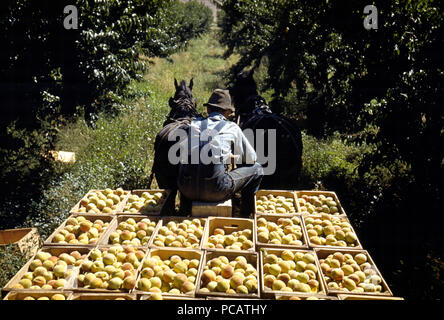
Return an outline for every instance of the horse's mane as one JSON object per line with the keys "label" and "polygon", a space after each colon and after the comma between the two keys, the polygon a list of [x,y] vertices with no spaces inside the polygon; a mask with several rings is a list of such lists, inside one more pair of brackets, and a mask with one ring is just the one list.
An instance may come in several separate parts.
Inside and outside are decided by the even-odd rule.
{"label": "horse's mane", "polygon": [[166,121],[165,120],[164,126],[170,123],[186,119],[194,118],[200,116],[196,108],[197,104],[197,100],[193,97],[190,89],[186,85],[185,81],[182,80],[174,96],[169,98],[169,105],[171,109]]}

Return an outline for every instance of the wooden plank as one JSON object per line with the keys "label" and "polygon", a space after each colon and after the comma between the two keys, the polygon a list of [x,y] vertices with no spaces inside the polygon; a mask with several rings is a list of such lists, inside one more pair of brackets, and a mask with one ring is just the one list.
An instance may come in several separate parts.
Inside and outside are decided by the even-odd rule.
{"label": "wooden plank", "polygon": [[404,300],[404,298],[400,297],[377,296],[363,295],[342,294],[341,294],[338,294],[338,299],[341,300]]}
{"label": "wooden plank", "polygon": [[284,293],[275,294],[275,300],[338,300],[338,298],[334,296],[320,295],[322,294],[316,295],[317,294],[310,296],[303,296],[296,294],[298,293],[282,292]]}
{"label": "wooden plank", "polygon": [[59,162],[70,164],[72,164],[76,162],[76,154],[73,152],[61,151],[57,151],[51,150],[49,152],[53,159]]}
{"label": "wooden plank", "polygon": [[132,294],[120,293],[82,293],[76,292],[78,293],[73,293],[69,300],[135,300],[137,299],[136,295]]}
{"label": "wooden plank", "polygon": [[27,297],[31,297],[37,300],[42,297],[46,297],[50,299],[51,301],[51,297],[56,294],[61,294],[65,296],[65,300],[71,300],[72,295],[72,291],[65,291],[43,290],[22,290],[18,291],[14,290],[13,291],[9,291],[8,293],[3,300],[23,300]]}
{"label": "wooden plank", "polygon": [[0,230],[0,247],[4,246],[11,245],[22,253],[27,253],[28,256],[33,256],[37,251],[40,245],[40,237],[37,228],[17,228],[19,229],[14,229]]}
{"label": "wooden plank", "polygon": [[[260,286],[259,256],[257,253],[253,253],[242,251],[227,251],[223,252],[215,251],[206,251],[204,256],[204,260],[202,266],[198,279],[196,295],[203,297],[209,297],[211,296],[216,297],[227,298],[250,299],[257,299],[261,297]],[[201,277],[204,270],[204,266],[212,259],[221,256],[225,256],[231,261],[235,259],[236,257],[241,256],[245,257],[248,263],[252,265],[256,269],[257,273],[257,293],[245,294],[229,294],[222,292],[204,292],[200,291],[201,287]]]}
{"label": "wooden plank", "polygon": [[209,217],[208,220],[208,224],[203,241],[203,249],[211,251],[218,251],[222,252],[227,251],[239,251],[239,250],[226,249],[218,248],[210,248],[208,245],[209,237],[214,234],[215,229],[221,229],[225,231],[225,235],[231,234],[234,232],[242,231],[247,229],[251,230],[251,240],[253,245],[250,249],[246,250],[240,250],[240,251],[255,252],[256,236],[255,224],[253,219],[233,218]]}
{"label": "wooden plank", "polygon": [[[205,300],[203,299],[194,297],[178,296],[168,295],[164,295],[162,292],[162,300]],[[139,300],[152,300],[150,299],[153,294],[153,293],[149,294],[144,294],[140,296]]]}
{"label": "wooden plank", "polygon": [[[256,246],[258,249],[262,248],[291,249],[308,249],[308,239],[303,221],[302,220],[302,215],[298,214],[290,217],[287,215],[268,215],[256,214],[255,217],[256,242]],[[301,246],[286,244],[280,244],[264,243],[259,241],[257,236],[258,232],[258,225],[257,223],[258,219],[263,218],[268,221],[276,223],[279,219],[284,218],[290,218],[297,217],[300,219],[300,223],[302,234],[301,240],[303,244]]]}
{"label": "wooden plank", "polygon": [[316,278],[319,284],[318,291],[316,292],[305,293],[301,292],[293,292],[293,294],[297,294],[299,296],[306,296],[327,295],[327,293],[324,284],[323,279],[318,260],[317,260],[315,252],[311,250],[293,249],[276,249],[269,248],[265,249],[261,249],[260,254],[260,263],[261,281],[260,285],[261,287],[262,297],[267,297],[272,298],[276,295],[282,294],[286,291],[280,291],[269,289],[265,286],[264,281],[266,275],[264,271],[264,264],[265,252],[268,254],[274,254],[280,257],[283,251],[287,250],[292,252],[293,254],[297,252],[308,253],[312,254],[315,258],[315,264],[318,270],[317,275],[316,273]]}
{"label": "wooden plank", "polygon": [[228,217],[232,217],[232,205],[231,198],[223,202],[206,202],[192,201],[192,216],[197,217],[207,217],[211,216]]}
{"label": "wooden plank", "polygon": [[[145,259],[155,256],[159,256],[163,260],[168,260],[171,256],[176,255],[180,256],[183,259],[195,259],[199,260],[198,272],[196,276],[195,289],[191,293],[175,294],[164,292],[161,293],[163,297],[185,297],[194,298],[196,293],[197,283],[198,279],[197,275],[199,275],[202,267],[203,263],[204,252],[200,250],[196,249],[167,248],[160,249],[151,249]],[[149,294],[149,292],[138,290],[137,285],[133,292],[138,295],[145,295]],[[137,279],[137,283],[142,277],[140,272]],[[164,279],[161,279],[163,284]],[[142,269],[143,267],[143,261],[142,263]]]}
{"label": "wooden plank", "polygon": [[[353,292],[351,294],[367,295],[372,296],[393,296],[391,291],[382,275],[379,271],[376,265],[370,255],[366,250],[336,249],[330,249],[316,248],[314,250],[318,259],[318,261],[327,257],[327,256],[336,252],[340,252],[343,254],[350,253],[353,257],[360,253],[364,254],[367,258],[367,262],[369,262],[372,268],[381,279],[382,292],[362,292],[357,293]],[[324,273],[321,268],[322,279],[328,295],[348,294],[351,291],[345,290],[334,290],[329,288]]]}

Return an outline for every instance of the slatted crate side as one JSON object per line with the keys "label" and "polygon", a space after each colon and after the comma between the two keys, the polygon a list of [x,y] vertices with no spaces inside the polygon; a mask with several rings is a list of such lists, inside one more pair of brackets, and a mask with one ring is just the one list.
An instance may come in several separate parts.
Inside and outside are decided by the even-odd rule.
{"label": "slatted crate side", "polygon": [[341,300],[404,300],[404,298],[400,297],[379,296],[360,295],[350,294],[349,294],[338,294],[338,299]]}
{"label": "slatted crate side", "polygon": [[[352,293],[350,294],[357,295],[382,296],[393,296],[392,292],[386,282],[367,250],[335,249],[316,248],[314,250],[316,254],[318,261],[327,257],[327,256],[336,252],[340,252],[343,254],[350,253],[353,257],[361,252],[367,256],[367,260],[372,266],[376,273],[381,279],[381,284],[383,291],[380,293],[376,292]],[[324,285],[326,289],[328,295],[348,294],[350,292],[343,290],[335,290],[329,289],[328,285],[325,279],[325,276],[321,268],[322,280]]]}
{"label": "slatted crate side", "polygon": [[[108,229],[112,228],[115,222],[115,217],[110,215],[104,214],[80,214],[76,215],[70,215],[51,235],[45,240],[44,245],[47,246],[82,246],[95,247],[99,244],[106,233]],[[80,244],[58,243],[53,243],[53,238],[61,231],[65,229],[68,220],[72,218],[76,218],[80,216],[81,217],[85,217],[87,221],[93,222],[97,220],[102,220],[104,223],[108,222],[109,226],[100,234],[98,239],[96,243],[90,244]]]}
{"label": "slatted crate side", "polygon": [[[319,191],[304,190],[300,191],[295,191],[297,198],[302,198],[303,195],[311,196],[315,196],[324,195],[327,197],[332,197],[334,200],[338,205],[338,213],[340,214],[335,214],[335,216],[340,215],[346,215],[346,213],[342,205],[341,204],[339,199],[335,192],[331,191]],[[311,214],[307,212],[302,214]],[[300,204],[299,207],[300,209]]]}
{"label": "slatted crate side", "polygon": [[265,286],[264,281],[265,274],[264,271],[264,256],[265,258],[264,250],[268,254],[274,254],[280,257],[283,251],[289,250],[293,253],[299,252],[312,254],[315,258],[315,264],[318,270],[317,275],[316,273],[318,284],[319,282],[318,292],[302,293],[304,292],[292,292],[293,295],[297,294],[299,296],[316,296],[321,295],[325,296],[327,293],[325,286],[323,282],[323,277],[320,269],[320,265],[316,255],[314,251],[310,250],[298,249],[270,249],[261,249],[260,254],[260,265],[261,281],[260,285],[261,287],[262,297],[272,298],[276,295],[279,295],[287,292],[283,291],[280,291],[269,289]]}
{"label": "slatted crate side", "polygon": [[311,249],[317,248],[338,249],[347,249],[362,250],[363,248],[358,236],[356,232],[348,218],[345,215],[341,216],[335,216],[335,218],[339,218],[340,219],[344,222],[348,222],[350,225],[351,231],[356,235],[357,239],[357,245],[354,247],[347,246],[347,247],[338,246],[322,245],[313,244],[310,240],[309,236],[308,235],[308,229],[307,229],[305,220],[308,218],[321,218],[321,215],[315,214],[317,215],[303,215],[303,223],[305,231],[307,235],[308,244]]}
{"label": "slatted crate side", "polygon": [[[303,222],[301,214],[294,215],[290,217],[287,215],[269,215],[255,214],[256,244],[257,252],[262,248],[290,249],[309,249],[308,242],[308,238],[306,233],[305,226]],[[295,216],[300,219],[300,224],[302,232],[302,239],[303,245],[299,246],[286,244],[279,244],[263,243],[258,240],[258,225],[257,220],[262,217],[271,222],[277,222],[281,218],[291,218]]]}
{"label": "slatted crate side", "polygon": [[[164,206],[167,201],[171,195],[171,190],[169,189],[136,189],[131,191],[125,199],[123,204],[122,205],[116,213],[118,215],[130,215],[155,216],[161,216],[164,209]],[[140,197],[144,192],[148,192],[149,194],[153,194],[159,192],[166,195],[163,202],[161,207],[160,210],[152,211],[144,213],[140,212],[132,213],[124,212],[124,207],[128,204],[129,198],[132,195],[136,195]]]}
{"label": "slatted crate side", "polygon": [[162,226],[166,226],[170,221],[175,221],[173,222],[179,223],[183,222],[185,220],[190,220],[199,219],[203,228],[202,235],[201,240],[200,238],[199,246],[195,248],[189,248],[192,249],[197,249],[201,250],[202,249],[204,237],[207,231],[208,225],[208,218],[188,217],[171,216],[169,217],[165,217],[161,219],[159,224],[158,227],[153,234],[149,247],[154,249],[171,248],[177,248],[175,247],[170,247],[166,246],[164,247],[156,246],[154,243],[156,237],[159,233],[159,229],[160,230]]}
{"label": "slatted crate side", "polygon": [[84,293],[76,292],[78,293],[73,293],[70,299],[68,300],[123,300],[137,300],[136,295],[132,294],[122,293]]}
{"label": "slatted crate side", "polygon": [[[48,252],[55,256],[58,256],[63,253],[70,253],[74,251],[78,251],[82,254],[89,254],[91,247],[81,246],[66,246],[64,247],[60,246],[56,247],[48,246],[44,246],[38,251]],[[12,291],[10,290],[18,291],[27,290],[25,289],[18,289],[13,287],[22,279],[24,274],[30,270],[29,268],[32,262],[32,261],[36,259],[37,252],[10,280],[3,289],[5,291]],[[66,279],[67,283],[63,289],[71,289],[75,278],[78,271],[79,267],[73,266],[68,266],[68,269],[72,270],[71,276]],[[60,291],[60,289],[54,289],[55,292]],[[41,289],[34,289],[39,291]]]}
{"label": "slatted crate side", "polygon": [[22,290],[18,291],[14,290],[13,291],[9,291],[3,300],[24,300],[24,298],[28,297],[32,297],[36,300],[39,298],[44,297],[48,297],[51,301],[51,297],[55,294],[61,294],[65,296],[65,300],[71,300],[71,299],[73,292],[71,291],[66,291],[44,290],[31,290],[27,289],[29,290]]}
{"label": "slatted crate side", "polygon": [[239,250],[242,251],[251,252],[255,252],[256,250],[257,237],[256,236],[256,225],[254,219],[235,218],[223,217],[208,217],[208,225],[205,234],[203,238],[203,242],[202,249],[210,251],[238,251],[238,250],[225,249],[217,248],[208,248],[208,241],[210,236],[213,235],[215,229],[218,228],[225,230],[225,235],[232,234],[233,232],[240,231],[247,229],[250,229],[252,233],[252,237],[253,247],[247,250]]}
{"label": "slatted crate side", "polygon": [[206,202],[192,201],[192,211],[191,215],[194,217],[208,217],[212,216],[221,217],[232,217],[232,202],[230,198],[228,200],[220,202]]}
{"label": "slatted crate side", "polygon": [[[162,296],[169,297],[176,297],[174,296],[183,297],[189,297],[194,298],[196,294],[197,283],[199,275],[203,266],[204,251],[197,249],[168,248],[152,248],[146,256],[144,260],[147,259],[154,256],[159,256],[163,260],[168,260],[171,256],[176,255],[180,256],[183,259],[195,259],[199,260],[199,266],[195,282],[195,290],[191,293],[177,294],[173,294],[166,292],[161,292]],[[141,277],[141,273],[140,271],[136,282],[136,286],[133,292],[138,295],[146,295],[150,292],[142,291],[137,289],[137,284]],[[143,260],[142,264],[141,271],[143,269]]]}
{"label": "slatted crate side", "polygon": [[[296,193],[291,191],[279,190],[264,190],[262,189],[257,191],[254,199],[255,203],[255,212],[256,214],[269,215],[277,215],[277,214],[281,215],[292,216],[300,213],[300,208],[297,199]],[[297,211],[294,213],[262,213],[257,211],[257,206],[256,202],[260,196],[266,196],[268,195],[271,194],[275,196],[283,196],[287,198],[291,198],[293,200],[295,209]]]}
{"label": "slatted crate side", "polygon": [[[70,214],[76,215],[81,214],[86,214],[79,212],[79,210],[81,201],[85,199],[93,192],[104,192],[104,190],[102,189],[90,189],[85,196],[80,199],[74,207],[70,210]],[[117,208],[110,213],[97,213],[100,214],[110,215],[114,215],[122,210],[120,209],[124,207],[123,206],[130,193],[130,191],[128,190],[124,190],[124,194],[122,194],[126,197],[118,203]]]}
{"label": "slatted crate side", "polygon": [[[338,298],[334,296],[330,296],[319,294],[315,294],[310,296],[306,296],[298,295],[298,293],[294,292],[295,293],[285,292],[281,292],[283,293],[275,294],[274,299],[275,300],[299,300],[297,299],[304,300],[311,300],[307,298],[315,298],[318,300],[338,300]],[[296,299],[291,299],[293,298],[298,298]]]}
{"label": "slatted crate side", "polygon": [[148,219],[153,222],[156,222],[156,225],[152,234],[151,234],[149,242],[145,245],[142,245],[142,247],[148,248],[151,243],[153,239],[154,234],[161,224],[160,221],[161,221],[161,217],[157,216],[153,216],[131,215],[118,215],[115,219],[115,221],[112,227],[107,230],[98,244],[100,246],[111,245],[113,244],[109,242],[110,235],[118,229],[120,223],[129,219],[129,218],[133,218],[136,222],[139,222],[144,219]]}
{"label": "slatted crate side", "polygon": [[[168,295],[164,295],[162,292],[162,300],[205,300],[203,299],[194,297],[178,296]],[[148,294],[146,294],[140,295],[140,296],[138,300],[151,300],[150,297],[154,294],[152,293]]]}
{"label": "slatted crate side", "polygon": [[[251,299],[257,299],[261,297],[260,286],[259,256],[257,253],[253,253],[242,251],[227,251],[223,252],[217,251],[205,251],[202,267],[198,275],[197,280],[197,286],[196,295],[202,297],[211,297],[209,296],[224,298]],[[257,293],[245,294],[229,294],[221,292],[200,292],[201,286],[201,277],[205,267],[208,261],[212,259],[221,256],[225,256],[231,261],[235,259],[236,257],[241,256],[245,257],[248,263],[253,265],[257,272]]]}
{"label": "slatted crate side", "polygon": [[[73,279],[73,284],[71,289],[76,293],[132,293],[133,289],[120,289],[116,290],[108,289],[92,289],[88,288],[80,287],[78,281],[78,276],[87,272],[82,272],[80,268],[79,268],[77,273],[75,279]],[[149,251],[149,249],[144,247],[127,246],[115,245],[104,245],[102,246],[97,246],[96,249],[103,251],[111,247],[118,246],[135,248],[133,249],[144,251],[145,255],[140,264],[136,270],[134,275],[137,280],[140,269],[141,271],[142,263]],[[90,258],[92,249],[86,259],[91,261],[95,261]]]}
{"label": "slatted crate side", "polygon": [[225,297],[217,297],[209,296],[204,300],[232,300],[239,301],[248,300],[259,301],[266,300],[270,300],[270,299],[252,298],[243,298]]}
{"label": "slatted crate side", "polygon": [[0,230],[0,247],[11,245],[22,253],[27,253],[28,257],[34,255],[37,251],[41,240],[37,228],[18,228],[15,229]]}

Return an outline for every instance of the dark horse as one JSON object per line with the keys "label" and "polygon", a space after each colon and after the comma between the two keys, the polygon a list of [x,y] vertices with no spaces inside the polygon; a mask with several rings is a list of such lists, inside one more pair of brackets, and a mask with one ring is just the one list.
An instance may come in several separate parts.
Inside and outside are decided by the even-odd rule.
{"label": "dark horse", "polygon": [[288,118],[274,113],[269,108],[264,98],[259,95],[257,90],[257,86],[253,78],[252,72],[243,71],[237,75],[230,89],[230,93],[236,110],[236,121],[242,129],[252,129],[254,133],[258,129],[265,129],[265,156],[271,157],[268,154],[267,134],[267,130],[272,129],[276,129],[276,169],[273,175],[264,175],[261,185],[261,189],[294,189],[297,184],[302,164],[302,139],[301,132],[294,120]]}
{"label": "dark horse", "polygon": [[179,85],[175,78],[174,81],[176,91],[174,97],[169,98],[169,105],[171,109],[166,121],[164,122],[163,127],[156,137],[154,147],[155,153],[152,174],[155,174],[157,182],[160,188],[165,189],[170,189],[171,193],[164,207],[162,214],[174,214],[174,207],[177,190],[178,164],[172,164],[168,158],[168,153],[170,149],[179,139],[179,138],[169,142],[169,137],[173,137],[175,131],[179,129],[186,130],[188,129],[193,119],[200,116],[196,109],[197,102],[192,94],[193,82],[192,78],[188,87],[183,79]]}

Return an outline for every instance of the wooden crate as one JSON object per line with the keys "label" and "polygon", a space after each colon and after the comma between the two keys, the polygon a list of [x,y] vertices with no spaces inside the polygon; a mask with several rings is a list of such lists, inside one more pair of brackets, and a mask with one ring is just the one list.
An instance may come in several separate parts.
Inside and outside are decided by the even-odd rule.
{"label": "wooden crate", "polygon": [[[112,228],[115,223],[115,217],[105,214],[80,214],[76,215],[70,215],[52,234],[48,237],[44,243],[45,246],[81,246],[94,247],[98,245],[109,229]],[[106,221],[110,223],[107,229],[100,234],[98,239],[96,243],[92,244],[84,244],[54,243],[52,241],[56,234],[65,228],[68,219],[73,218],[79,217],[80,216],[84,217],[89,221],[93,222],[97,220],[101,220],[106,223]]]}
{"label": "wooden crate", "polygon": [[338,299],[341,300],[405,300],[401,297],[397,297],[381,296],[376,296],[348,294],[338,294]]}
{"label": "wooden crate", "polygon": [[343,247],[339,246],[321,245],[313,244],[310,240],[308,236],[308,229],[306,228],[306,224],[305,220],[310,217],[315,218],[319,218],[322,216],[320,215],[303,215],[303,223],[305,231],[307,236],[308,244],[309,248],[315,249],[313,248],[341,249],[345,249],[362,250],[363,248],[361,242],[360,242],[356,232],[346,215],[340,216],[335,216],[335,218],[339,218],[340,219],[344,222],[348,222],[350,225],[352,232],[356,235],[357,239],[357,245],[354,247]]}
{"label": "wooden crate", "polygon": [[[327,256],[336,252],[340,252],[344,254],[348,253],[354,256],[359,253],[363,253],[367,256],[367,260],[372,266],[376,272],[376,273],[381,279],[381,284],[383,291],[380,293],[376,292],[350,293],[356,295],[381,296],[393,296],[393,295],[385,280],[371,257],[366,250],[334,249],[316,248],[314,250],[316,254],[318,261],[327,257]],[[321,268],[322,280],[325,288],[328,295],[348,294],[348,291],[340,290],[333,290],[328,288],[328,285],[324,277],[324,274]]]}
{"label": "wooden crate", "polygon": [[[261,248],[265,248],[288,249],[308,249],[308,236],[307,238],[305,227],[302,219],[302,215],[298,214],[290,217],[287,215],[268,215],[256,214],[255,217],[256,242],[256,247],[260,249]],[[302,239],[303,245],[299,246],[286,244],[277,244],[263,243],[258,241],[257,235],[258,229],[257,220],[262,217],[268,221],[276,223],[278,219],[283,218],[291,218],[295,216],[299,217],[301,221],[300,225],[302,230]]]}
{"label": "wooden crate", "polygon": [[228,200],[220,202],[204,202],[192,201],[192,216],[197,217],[207,217],[211,216],[226,217],[232,217],[232,203],[230,198]]}
{"label": "wooden crate", "polygon": [[12,245],[15,250],[19,251],[23,254],[24,252],[28,256],[33,256],[37,251],[40,245],[40,237],[37,228],[17,228],[19,229],[14,229],[0,230],[0,248],[8,245]]}
{"label": "wooden crate", "polygon": [[[85,196],[80,199],[74,207],[70,210],[70,214],[78,215],[79,214],[83,215],[84,214],[89,214],[87,213],[83,213],[79,212],[80,204],[82,200],[87,198],[90,193],[99,191],[103,192],[105,190],[99,189],[90,189]],[[114,210],[110,213],[98,213],[101,215],[114,215],[118,212],[120,212],[126,202],[126,200],[128,197],[131,191],[125,190],[124,191],[125,198],[119,202],[116,209]]]}
{"label": "wooden crate", "polygon": [[[167,189],[135,189],[137,190],[132,190],[125,200],[119,211],[117,211],[117,215],[138,215],[136,214],[147,216],[157,216],[162,215],[164,208],[165,203],[168,201],[170,196],[172,196],[171,194],[171,190]],[[140,197],[144,192],[148,192],[149,194],[153,194],[159,192],[166,195],[165,199],[159,211],[152,211],[144,213],[139,212],[135,213],[132,213],[124,212],[124,209],[128,202],[130,196],[132,195],[136,195]]]}
{"label": "wooden crate", "polygon": [[[295,192],[290,191],[278,190],[258,190],[255,196],[255,212],[256,214],[267,215],[276,215],[276,214],[288,216],[292,216],[299,213],[300,211],[299,205],[297,199]],[[256,202],[258,197],[268,195],[271,194],[275,196],[283,196],[287,198],[292,198],[294,203],[294,205],[296,212],[294,213],[261,213],[257,211],[257,207]]]}
{"label": "wooden crate", "polygon": [[[260,250],[260,267],[261,281],[260,285],[261,287],[262,297],[273,298],[277,295],[280,295],[288,293],[294,295],[296,295],[300,297],[305,296],[317,296],[321,295],[325,296],[327,294],[322,277],[322,273],[321,272],[319,263],[316,257],[315,252],[311,250],[295,249],[277,249],[267,248]],[[318,292],[305,293],[301,292],[289,292],[272,290],[267,288],[264,283],[264,279],[265,275],[263,265],[264,267],[264,250],[269,254],[276,254],[277,256],[281,256],[282,252],[288,250],[294,253],[298,252],[309,253],[313,254],[315,258],[315,264],[318,269],[317,278],[319,285]]]}
{"label": "wooden crate", "polygon": [[[314,196],[324,195],[327,197],[332,197],[334,200],[338,205],[338,213],[340,214],[334,214],[337,215],[346,215],[345,211],[340,202],[335,192],[331,191],[314,191],[304,190],[302,191],[296,191],[296,197],[300,199],[303,195]],[[303,213],[302,211],[298,211],[302,214],[311,214],[309,213]],[[298,207],[300,210],[300,206],[298,202]]]}
{"label": "wooden crate", "polygon": [[[75,278],[73,280],[71,290],[75,292],[76,293],[106,293],[106,294],[111,293],[132,293],[133,289],[129,290],[125,289],[114,290],[108,289],[92,289],[88,288],[80,287],[78,281],[78,276],[83,273],[79,269],[77,273]],[[119,246],[117,245],[106,245],[104,246],[96,246],[98,247],[95,247],[103,252],[104,250],[114,246]],[[149,249],[141,247],[134,247],[135,248],[144,252],[146,257],[147,252],[148,253]],[[140,266],[136,269],[135,276],[137,280],[137,278],[142,266],[142,263],[140,263]],[[90,258],[91,251],[90,253],[86,259],[92,261]],[[134,246],[120,246],[123,247],[132,247]],[[145,259],[145,257],[141,260]]]}
{"label": "wooden crate", "polygon": [[161,218],[159,216],[155,216],[133,215],[118,215],[115,219],[115,221],[112,226],[110,226],[101,239],[98,245],[102,246],[107,245],[112,245],[112,243],[109,243],[109,239],[111,234],[116,231],[119,225],[122,221],[126,221],[127,219],[132,218],[137,222],[139,222],[144,219],[149,219],[154,222],[156,222],[156,225],[154,230],[151,236],[150,237],[150,241],[145,245],[140,247],[144,247],[146,248],[150,246],[153,240],[153,237],[156,231],[161,224],[160,222]]}
{"label": "wooden crate", "polygon": [[213,235],[215,229],[218,228],[223,229],[227,235],[237,231],[241,231],[249,228],[252,232],[252,237],[253,247],[248,250],[240,250],[242,251],[251,252],[255,252],[256,238],[256,231],[255,224],[253,219],[234,218],[210,217],[208,217],[208,225],[204,236],[202,249],[210,251],[218,251],[222,252],[227,251],[239,251],[237,250],[224,249],[208,248],[208,240],[211,235]]}
{"label": "wooden crate", "polygon": [[283,293],[275,294],[274,300],[290,300],[291,297],[296,297],[301,299],[302,300],[307,300],[308,297],[315,297],[319,299],[320,300],[338,300],[338,298],[334,296],[321,295],[303,296],[298,295],[295,291],[295,293],[285,292],[281,292]]}
{"label": "wooden crate", "polygon": [[[48,252],[55,256],[58,256],[63,253],[69,253],[74,251],[78,251],[82,254],[89,254],[91,247],[79,246],[60,246],[56,247],[50,246],[44,246],[38,251]],[[13,288],[21,279],[25,273],[29,271],[29,267],[32,261],[36,259],[36,255],[34,255],[10,280],[3,289],[5,291],[12,291],[10,290],[18,291],[22,291],[27,289],[19,289]],[[71,289],[75,278],[78,272],[79,267],[73,266],[68,266],[68,270],[72,270],[72,274],[67,280],[64,290]],[[34,289],[37,291],[41,291],[41,289]],[[52,290],[57,292],[61,290],[59,290]],[[51,291],[50,289],[46,291]]]}
{"label": "wooden crate", "polygon": [[[203,265],[204,252],[200,250],[196,249],[166,248],[161,248],[159,249],[151,249],[145,258],[146,259],[153,256],[159,256],[163,260],[169,259],[172,255],[177,255],[184,259],[195,259],[199,260],[199,267],[198,272],[196,276],[195,289],[192,293],[177,294],[173,294],[166,292],[161,292],[162,296],[167,297],[188,297],[192,298],[195,297],[196,291],[197,286],[198,276]],[[132,292],[138,295],[145,295],[150,293],[148,292],[138,290],[136,284],[136,289]],[[137,279],[137,284],[141,277],[141,272]],[[141,263],[142,267],[143,267],[143,262]]]}
{"label": "wooden crate", "polygon": [[118,299],[131,300],[136,300],[136,295],[132,294],[120,293],[73,293],[70,299],[68,300],[114,300]]}
{"label": "wooden crate", "polygon": [[151,242],[149,246],[151,248],[163,249],[164,248],[177,248],[175,247],[161,247],[154,245],[154,243],[155,239],[158,234],[160,229],[162,226],[166,226],[170,221],[174,221],[179,223],[185,220],[188,220],[199,219],[203,228],[202,236],[198,247],[191,249],[201,249],[203,245],[203,241],[205,236],[208,225],[208,219],[206,218],[186,217],[172,216],[170,217],[162,218],[155,232],[152,237]]}
{"label": "wooden crate", "polygon": [[[206,251],[200,272],[197,278],[197,286],[196,295],[203,297],[214,297],[234,299],[234,298],[241,299],[257,299],[261,297],[260,288],[259,254],[242,251],[227,251],[223,252],[217,251]],[[257,282],[258,284],[257,293],[245,294],[229,294],[221,292],[199,292],[201,288],[201,278],[204,268],[208,261],[219,256],[225,256],[231,261],[235,259],[236,257],[241,256],[245,257],[248,263],[253,265],[257,272]]]}
{"label": "wooden crate", "polygon": [[45,297],[51,298],[54,294],[60,294],[64,295],[66,300],[71,300],[72,295],[72,291],[66,291],[44,290],[32,290],[26,289],[28,290],[24,290],[16,291],[16,290],[8,292],[8,293],[3,300],[22,300],[25,298],[30,296],[37,300],[38,298]]}

